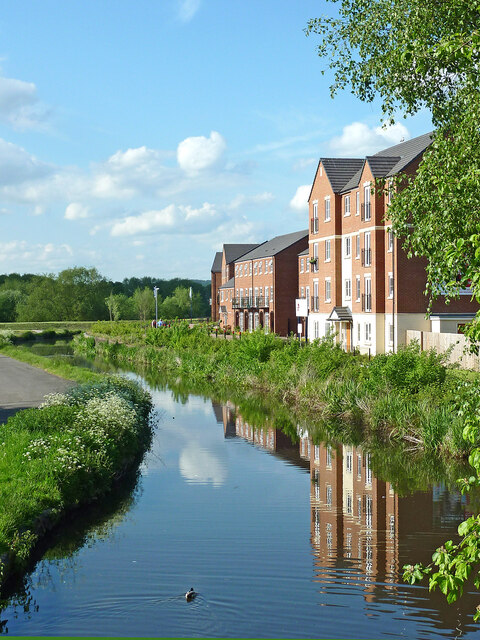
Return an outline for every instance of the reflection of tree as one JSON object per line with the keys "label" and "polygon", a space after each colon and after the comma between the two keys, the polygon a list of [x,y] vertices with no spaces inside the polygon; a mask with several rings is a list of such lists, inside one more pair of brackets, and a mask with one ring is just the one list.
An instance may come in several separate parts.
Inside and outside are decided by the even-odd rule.
{"label": "reflection of tree", "polygon": [[[0,601],[0,633],[8,633],[8,620],[2,620],[1,611],[7,608],[11,611],[8,615],[16,617],[21,613],[28,618],[39,609],[32,594],[36,588],[54,585],[51,570],[54,565],[62,579],[72,580],[78,569],[78,552],[85,547],[90,547],[113,536],[117,527],[124,521],[141,495],[140,475],[138,469],[127,476],[109,493],[108,500],[79,509],[75,513],[75,517],[60,523],[40,545],[28,568],[28,573],[22,577],[18,577],[8,584],[4,599]],[[35,566],[40,563],[38,570],[34,573]]]}

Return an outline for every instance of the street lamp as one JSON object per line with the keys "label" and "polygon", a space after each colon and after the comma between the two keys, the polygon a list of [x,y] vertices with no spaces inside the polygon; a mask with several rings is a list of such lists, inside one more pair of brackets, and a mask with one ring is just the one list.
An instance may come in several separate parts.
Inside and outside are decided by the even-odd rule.
{"label": "street lamp", "polygon": [[158,292],[159,288],[156,286],[154,286],[153,289],[155,301],[155,326],[157,326],[158,322]]}

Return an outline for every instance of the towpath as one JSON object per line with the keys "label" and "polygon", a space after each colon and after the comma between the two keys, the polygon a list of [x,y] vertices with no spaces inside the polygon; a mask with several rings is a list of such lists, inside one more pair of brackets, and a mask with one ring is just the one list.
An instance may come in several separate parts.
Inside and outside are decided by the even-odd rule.
{"label": "towpath", "polygon": [[0,354],[0,424],[4,423],[9,417],[21,409],[36,407],[43,401],[45,395],[56,392],[63,392],[75,383],[50,374],[24,363]]}

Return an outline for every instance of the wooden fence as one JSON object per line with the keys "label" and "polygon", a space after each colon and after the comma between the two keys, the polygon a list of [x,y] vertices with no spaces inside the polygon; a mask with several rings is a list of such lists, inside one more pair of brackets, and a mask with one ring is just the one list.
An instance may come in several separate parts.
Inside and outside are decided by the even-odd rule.
{"label": "wooden fence", "polygon": [[406,330],[406,342],[408,344],[414,340],[418,341],[422,350],[434,349],[438,353],[444,353],[450,348],[452,348],[449,357],[448,362],[452,364],[457,363],[460,368],[480,371],[480,356],[468,352],[468,341],[462,334],[440,333],[412,330]]}

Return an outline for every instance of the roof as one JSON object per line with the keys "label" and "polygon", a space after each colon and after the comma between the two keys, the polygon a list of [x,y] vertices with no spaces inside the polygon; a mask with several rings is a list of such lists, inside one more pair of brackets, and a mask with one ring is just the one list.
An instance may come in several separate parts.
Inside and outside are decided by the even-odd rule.
{"label": "roof", "polygon": [[309,254],[309,249],[307,246],[307,248],[298,254],[298,256],[310,255]]}
{"label": "roof", "polygon": [[351,311],[349,307],[335,306],[329,316],[326,320],[329,321],[341,321],[352,322],[353,320]]}
{"label": "roof", "polygon": [[363,158],[320,158],[318,167],[322,163],[334,193],[347,192],[359,185],[364,166],[367,162],[374,177],[387,177],[392,176],[404,170],[408,165],[422,154],[431,143],[433,134],[428,133],[387,148]]}
{"label": "roof", "polygon": [[234,279],[233,277],[225,283],[219,286],[218,289],[222,289],[233,288],[234,286]]}
{"label": "roof", "polygon": [[288,234],[277,236],[271,240],[265,242],[254,249],[237,260],[238,261],[257,259],[261,259],[267,257],[271,257],[281,252],[304,238],[308,238],[308,230],[301,230],[303,231],[298,231]]}
{"label": "roof", "polygon": [[226,263],[229,264],[233,262],[246,253],[256,248],[259,244],[223,244],[224,250]]}
{"label": "roof", "polygon": [[217,252],[216,251],[214,260],[211,268],[211,272],[213,273],[217,273],[221,272],[222,260],[222,252]]}

